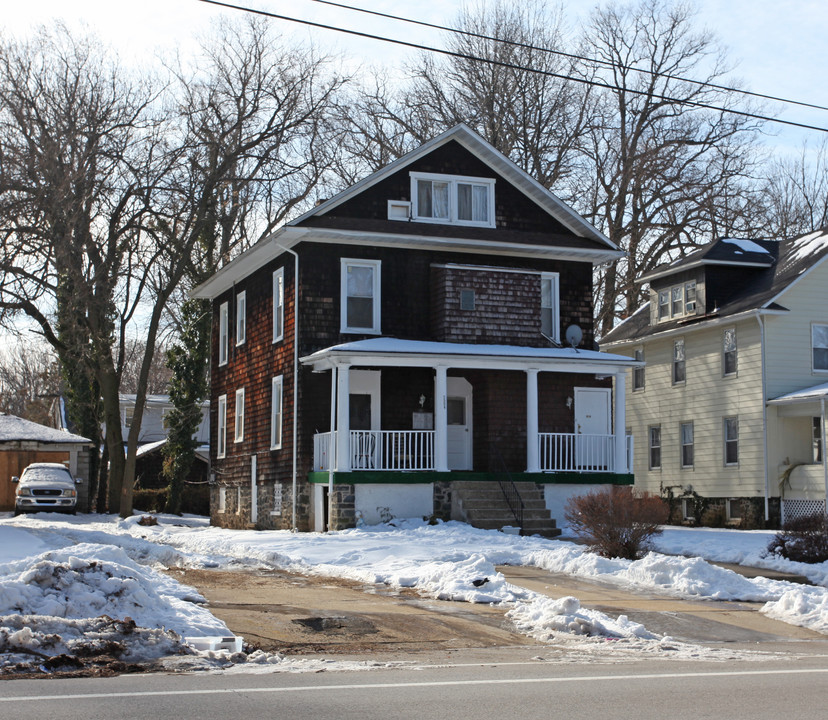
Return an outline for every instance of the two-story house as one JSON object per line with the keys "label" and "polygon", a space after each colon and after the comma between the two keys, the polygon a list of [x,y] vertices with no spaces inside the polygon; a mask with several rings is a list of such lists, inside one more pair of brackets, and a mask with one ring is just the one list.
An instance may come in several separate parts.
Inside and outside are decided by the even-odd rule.
{"label": "two-story house", "polygon": [[649,301],[601,340],[602,347],[646,361],[646,368],[632,370],[627,398],[627,424],[636,439],[634,464],[637,487],[676,498],[674,520],[700,522],[711,509],[723,520],[747,525],[770,524],[823,510],[828,489],[828,465],[824,454],[825,412],[828,381],[828,234],[821,232],[783,241],[720,239],[681,260],[662,266],[639,279],[649,285]]}
{"label": "two-story house", "polygon": [[[486,525],[478,505],[509,500],[516,518],[537,499],[555,517],[570,494],[607,483],[630,483],[623,397],[625,370],[641,363],[593,349],[592,266],[617,260],[621,253],[595,228],[467,127],[459,125],[302,215],[234,260],[195,290],[194,296],[212,300],[214,315],[211,397],[212,522],[223,526],[312,529],[339,528],[396,517],[453,517]],[[611,384],[615,377],[620,400],[612,411]]]}

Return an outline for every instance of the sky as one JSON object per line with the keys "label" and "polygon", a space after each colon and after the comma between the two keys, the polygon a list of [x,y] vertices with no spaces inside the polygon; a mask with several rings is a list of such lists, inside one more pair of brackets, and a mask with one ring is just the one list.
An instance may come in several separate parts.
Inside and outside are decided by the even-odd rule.
{"label": "sky", "polygon": [[[161,572],[164,568],[183,567],[254,572],[271,569],[413,589],[424,597],[456,602],[491,603],[501,608],[517,630],[542,642],[600,653],[607,661],[644,655],[672,659],[731,659],[732,649],[698,646],[655,634],[639,623],[582,606],[577,597],[540,594],[509,583],[496,565],[530,566],[633,591],[696,600],[732,600],[762,602],[760,613],[828,635],[828,562],[808,565],[762,555],[774,532],[667,527],[655,543],[659,550],[635,561],[601,558],[576,543],[476,529],[459,521],[430,525],[422,519],[398,519],[391,523],[329,533],[304,533],[233,530],[209,526],[209,518],[158,515],[156,525],[139,525],[140,513],[126,520],[106,515],[64,516],[48,513],[16,517],[0,513],[0,665],[41,663],[34,653],[81,655],[91,647],[105,643],[122,647],[124,660],[149,661],[185,652],[190,663],[236,664],[238,670],[319,670],[318,664],[298,668],[293,660],[272,653],[212,651],[204,638],[231,635],[226,625],[210,613],[198,591]],[[702,558],[805,574],[815,586],[762,578],[747,578]],[[134,632],[122,622],[128,615],[139,626]]]}
{"label": "sky", "polygon": [[[828,64],[828,2],[814,0],[690,0],[697,9],[697,25],[712,30],[729,50],[729,58],[737,67],[735,74],[753,91],[828,106],[823,74]],[[25,33],[33,26],[60,17],[73,29],[84,24],[116,47],[126,62],[151,62],[157,50],[179,49],[184,55],[193,48],[192,34],[205,31],[211,20],[220,15],[239,15],[236,11],[216,7],[197,0],[144,0],[134,3],[99,0],[29,0],[7,4],[2,21],[6,31],[14,34]],[[427,44],[440,44],[439,32],[324,6],[311,0],[240,0],[240,4],[273,12]],[[359,64],[398,64],[411,51],[373,40],[353,39],[331,31],[313,29],[283,21],[274,21],[285,33],[297,37],[309,37],[326,49],[342,51]],[[451,26],[464,0],[421,0],[406,7],[395,0],[342,0],[356,6]],[[791,152],[807,139],[809,143],[820,142],[825,132],[786,130],[768,142],[780,152]],[[782,111],[783,119],[828,127],[828,112],[793,108]],[[565,4],[568,21],[573,26],[587,17],[594,4],[593,0],[571,0]]]}

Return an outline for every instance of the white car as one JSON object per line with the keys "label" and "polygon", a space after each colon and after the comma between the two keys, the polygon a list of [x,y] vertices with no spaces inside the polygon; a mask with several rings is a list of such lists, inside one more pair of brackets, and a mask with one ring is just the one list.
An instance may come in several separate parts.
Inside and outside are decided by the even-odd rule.
{"label": "white car", "polygon": [[80,483],[63,464],[55,463],[33,463],[25,468],[20,477],[12,477],[11,482],[17,484],[15,506],[15,514],[46,511],[76,513],[77,493],[76,485]]}

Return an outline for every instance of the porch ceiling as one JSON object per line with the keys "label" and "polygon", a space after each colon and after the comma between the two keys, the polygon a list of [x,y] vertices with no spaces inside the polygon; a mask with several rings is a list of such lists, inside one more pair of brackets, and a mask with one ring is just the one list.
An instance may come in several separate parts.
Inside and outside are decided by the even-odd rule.
{"label": "porch ceiling", "polygon": [[342,364],[381,367],[432,367],[442,366],[465,369],[523,370],[532,369],[553,372],[569,372],[599,374],[613,374],[644,364],[629,357],[596,351],[567,348],[539,348],[503,345],[466,344],[428,341],[403,340],[392,338],[371,338],[325,348],[301,359],[302,364],[311,366],[315,371],[323,371]]}

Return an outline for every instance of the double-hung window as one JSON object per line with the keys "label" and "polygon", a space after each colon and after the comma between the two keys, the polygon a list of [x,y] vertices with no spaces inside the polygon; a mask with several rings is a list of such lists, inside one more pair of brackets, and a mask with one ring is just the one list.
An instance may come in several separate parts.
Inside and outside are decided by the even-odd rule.
{"label": "double-hung window", "polygon": [[658,320],[670,319],[670,290],[661,290],[658,294]]}
{"label": "double-hung window", "polygon": [[380,334],[380,278],[381,262],[374,260],[359,260],[342,258],[341,263],[341,332]]}
{"label": "double-hung window", "polygon": [[681,468],[692,468],[694,465],[694,426],[693,422],[680,423],[681,460]]}
{"label": "double-hung window", "polygon": [[661,469],[661,426],[651,426],[648,431],[649,451],[649,469]]}
{"label": "double-hung window", "polygon": [[494,206],[494,191],[495,183],[493,179],[418,173],[411,173],[412,218],[418,221],[447,223],[488,227],[495,227]]}
{"label": "double-hung window", "polygon": [[686,370],[685,347],[684,339],[679,339],[674,342],[672,369],[672,384],[679,384],[684,383],[686,378]]}
{"label": "double-hung window", "polygon": [[[645,366],[641,366],[633,368],[633,391],[640,391],[645,389]],[[642,347],[634,351],[634,360],[644,362],[644,351]]]}
{"label": "double-hung window", "polygon": [[243,441],[244,437],[245,396],[244,387],[236,390],[235,399],[235,410],[234,433],[234,441],[237,443]]}
{"label": "double-hung window", "polygon": [[273,273],[273,343],[277,342],[283,339],[284,335],[284,268],[280,268]]}
{"label": "double-hung window", "polygon": [[738,465],[738,444],[739,426],[737,417],[728,417],[723,419],[724,449],[724,464],[727,466],[733,466]]}
{"label": "double-hung window", "polygon": [[246,291],[240,291],[236,297],[236,345],[238,346],[244,344],[246,339]]}
{"label": "double-hung window", "polygon": [[226,456],[226,440],[227,418],[227,395],[222,395],[218,397],[217,420],[217,458],[223,458]]}
{"label": "double-hung window", "polygon": [[814,371],[828,371],[828,325],[820,324],[813,324],[811,328],[812,330],[812,359]]}
{"label": "double-hung window", "polygon": [[228,362],[229,350],[229,329],[228,325],[229,317],[229,310],[228,303],[225,302],[220,305],[219,312],[219,337],[218,360],[218,365],[223,365]]}
{"label": "double-hung window", "polygon": [[722,367],[724,376],[735,375],[737,372],[737,351],[736,328],[726,328],[723,334],[723,354]]}
{"label": "double-hung window", "polygon": [[282,448],[282,429],[283,407],[283,375],[272,378],[271,417],[271,450],[277,450]]}
{"label": "double-hung window", "polygon": [[542,273],[541,278],[541,331],[544,336],[556,342],[560,342],[559,297],[559,273]]}

